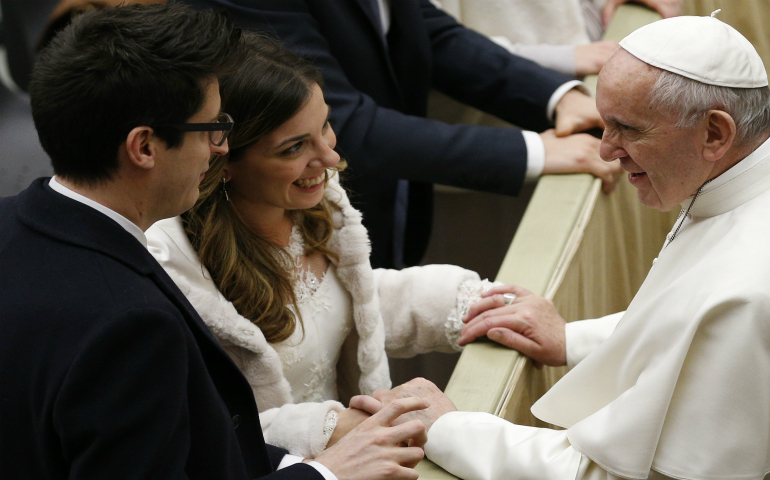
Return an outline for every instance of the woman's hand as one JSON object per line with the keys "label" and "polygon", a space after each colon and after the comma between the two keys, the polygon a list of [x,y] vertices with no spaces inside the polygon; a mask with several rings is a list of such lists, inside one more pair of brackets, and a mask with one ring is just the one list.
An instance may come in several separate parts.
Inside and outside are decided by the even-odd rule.
{"label": "woman's hand", "polygon": [[355,408],[348,408],[338,413],[338,422],[327,444],[326,448],[328,448],[335,444],[345,435],[365,420],[371,416],[371,414],[365,411]]}

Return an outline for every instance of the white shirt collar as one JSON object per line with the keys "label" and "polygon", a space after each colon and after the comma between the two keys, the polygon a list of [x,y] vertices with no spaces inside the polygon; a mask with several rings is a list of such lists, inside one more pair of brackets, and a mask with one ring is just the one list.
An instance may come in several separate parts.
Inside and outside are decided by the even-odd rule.
{"label": "white shirt collar", "polygon": [[92,208],[100,212],[116,222],[124,229],[133,236],[146,248],[147,246],[147,240],[145,234],[137,225],[118,213],[66,187],[58,182],[55,176],[50,179],[49,184],[52,190],[69,198]]}

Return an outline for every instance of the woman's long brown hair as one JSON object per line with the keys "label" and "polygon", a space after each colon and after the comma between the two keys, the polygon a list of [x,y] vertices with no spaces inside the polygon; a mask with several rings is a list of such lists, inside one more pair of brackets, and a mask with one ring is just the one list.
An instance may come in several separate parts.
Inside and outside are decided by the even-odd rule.
{"label": "woman's long brown hair", "polygon": [[[203,265],[207,268],[220,292],[235,306],[239,314],[255,323],[263,332],[268,342],[274,343],[287,339],[301,322],[293,285],[293,263],[287,251],[256,233],[226,199],[223,182],[223,170],[227,162],[236,162],[242,159],[247,148],[291,119],[309,99],[315,84],[322,86],[322,76],[310,63],[290,52],[274,41],[254,33],[245,33],[241,47],[247,50],[246,60],[236,71],[219,80],[223,110],[233,117],[235,125],[228,138],[230,149],[227,155],[214,157],[200,187],[201,195],[196,205],[182,216],[184,228]],[[315,251],[334,258],[334,254],[325,246],[334,230],[328,205],[323,201],[314,207],[293,212],[309,253]],[[293,304],[296,316],[289,308]]]}

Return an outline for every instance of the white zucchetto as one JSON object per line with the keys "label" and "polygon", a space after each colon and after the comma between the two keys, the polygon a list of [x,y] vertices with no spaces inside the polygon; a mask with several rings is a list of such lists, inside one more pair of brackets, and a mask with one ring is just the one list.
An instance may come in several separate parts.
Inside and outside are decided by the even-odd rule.
{"label": "white zucchetto", "polygon": [[762,61],[754,47],[747,39],[731,26],[713,17],[682,16],[660,20],[640,28],[630,34],[620,42],[620,46],[639,59],[648,64],[706,84],[737,88],[755,88],[768,86],[768,77]]}

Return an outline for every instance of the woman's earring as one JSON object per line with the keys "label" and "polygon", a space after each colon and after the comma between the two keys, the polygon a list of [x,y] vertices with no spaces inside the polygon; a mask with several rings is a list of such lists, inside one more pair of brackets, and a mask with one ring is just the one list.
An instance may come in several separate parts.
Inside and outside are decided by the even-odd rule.
{"label": "woman's earring", "polygon": [[223,189],[226,199],[227,202],[229,202],[229,197],[228,193],[226,189],[226,180],[223,176]]}

